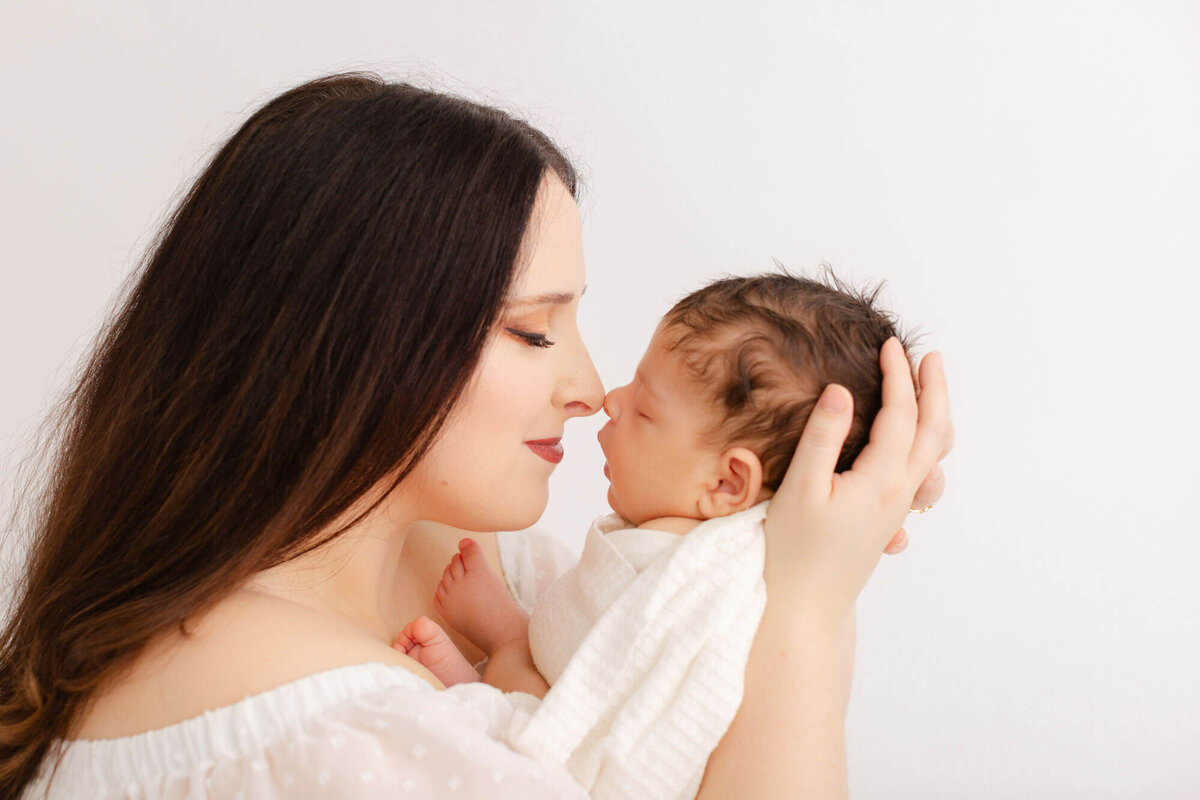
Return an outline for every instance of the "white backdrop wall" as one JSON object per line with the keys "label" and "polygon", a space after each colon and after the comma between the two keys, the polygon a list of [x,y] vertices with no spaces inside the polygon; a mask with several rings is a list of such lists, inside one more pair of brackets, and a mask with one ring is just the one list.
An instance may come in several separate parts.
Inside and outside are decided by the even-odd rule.
{"label": "white backdrop wall", "polygon": [[[166,211],[212,149],[262,101],[305,78],[346,68],[369,68],[464,93],[517,110],[551,133],[581,162],[587,185],[582,203],[590,286],[580,324],[606,386],[627,380],[658,317],[675,298],[716,274],[769,269],[773,257],[802,270],[826,261],[853,281],[888,279],[887,304],[945,354],[958,433],[947,494],[934,512],[912,520],[909,552],[884,561],[860,600],[860,650],[848,726],[852,793],[862,798],[1200,797],[1200,600],[1193,575],[1200,553],[1195,515],[1198,361],[1193,337],[1200,227],[1200,6],[1193,2],[817,2],[732,4],[292,2],[180,4],[110,1],[99,4],[8,2],[0,13],[0,67],[6,77],[1,132],[0,412],[6,500],[34,427],[69,377]],[[543,524],[577,549],[588,519],[605,510],[596,417],[571,424]],[[11,531],[5,560],[20,556]]]}

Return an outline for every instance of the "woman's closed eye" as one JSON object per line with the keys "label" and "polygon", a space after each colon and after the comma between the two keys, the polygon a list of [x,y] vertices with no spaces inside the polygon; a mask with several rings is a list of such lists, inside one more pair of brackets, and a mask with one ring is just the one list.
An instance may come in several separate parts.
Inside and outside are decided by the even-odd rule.
{"label": "woman's closed eye", "polygon": [[542,348],[549,348],[556,343],[547,338],[544,334],[522,330],[510,327],[504,329],[511,334],[521,339],[531,346]]}

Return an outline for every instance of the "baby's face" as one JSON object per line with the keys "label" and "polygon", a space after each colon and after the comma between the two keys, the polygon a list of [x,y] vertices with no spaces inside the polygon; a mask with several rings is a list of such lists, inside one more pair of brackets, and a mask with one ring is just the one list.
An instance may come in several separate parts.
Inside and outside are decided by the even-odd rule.
{"label": "baby's face", "polygon": [[610,481],[607,501],[616,513],[636,524],[664,517],[702,518],[696,506],[712,476],[721,451],[704,444],[702,434],[716,419],[676,355],[665,348],[661,324],[653,337],[630,383],[609,391],[603,406],[610,419],[598,433],[598,440],[607,460],[604,470]]}

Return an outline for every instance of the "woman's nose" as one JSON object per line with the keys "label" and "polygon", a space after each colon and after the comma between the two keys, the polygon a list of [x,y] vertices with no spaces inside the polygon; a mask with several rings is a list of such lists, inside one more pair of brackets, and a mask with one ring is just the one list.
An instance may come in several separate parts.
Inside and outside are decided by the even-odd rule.
{"label": "woman's nose", "polygon": [[605,395],[603,385],[592,361],[585,348],[581,345],[571,357],[569,363],[572,368],[568,379],[561,385],[564,408],[573,416],[588,416],[597,412],[603,406]]}

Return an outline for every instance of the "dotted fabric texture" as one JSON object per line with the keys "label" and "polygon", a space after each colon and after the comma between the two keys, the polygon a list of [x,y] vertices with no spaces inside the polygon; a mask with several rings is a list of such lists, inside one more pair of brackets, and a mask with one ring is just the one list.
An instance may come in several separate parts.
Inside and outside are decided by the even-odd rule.
{"label": "dotted fabric texture", "polygon": [[[587,796],[565,769],[513,752],[500,735],[536,705],[536,698],[519,694],[506,695],[482,683],[462,684],[440,692],[401,666],[370,663],[338,668],[309,676],[165,728],[119,739],[70,742],[50,789],[49,798],[190,800],[211,797],[268,800],[287,798],[394,798],[408,795],[425,798],[574,798],[581,800]],[[46,768],[22,797],[43,797]]]}

